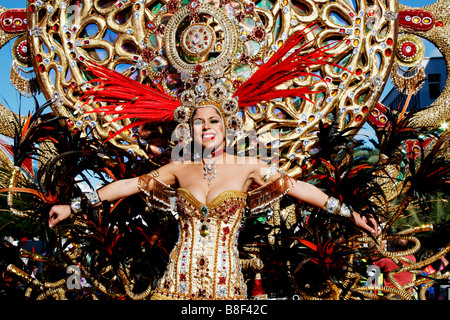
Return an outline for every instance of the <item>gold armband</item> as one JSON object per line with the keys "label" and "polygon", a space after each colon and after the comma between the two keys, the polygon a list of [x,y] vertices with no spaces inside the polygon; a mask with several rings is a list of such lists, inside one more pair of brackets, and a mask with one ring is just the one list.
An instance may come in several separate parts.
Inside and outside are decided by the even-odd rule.
{"label": "gold armband", "polygon": [[91,207],[96,205],[101,202],[101,200],[99,196],[97,191],[93,191],[95,192],[89,192],[84,194],[83,196],[75,198],[70,201],[70,206],[71,210],[74,214],[78,214],[82,212],[82,201],[85,200],[87,201],[87,205]]}

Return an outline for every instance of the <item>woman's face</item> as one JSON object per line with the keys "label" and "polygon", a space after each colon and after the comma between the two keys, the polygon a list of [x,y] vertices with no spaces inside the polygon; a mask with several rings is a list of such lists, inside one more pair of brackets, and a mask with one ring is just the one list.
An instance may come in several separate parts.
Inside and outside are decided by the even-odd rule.
{"label": "woman's face", "polygon": [[213,107],[201,107],[196,109],[192,118],[193,130],[193,138],[196,143],[202,146],[203,149],[217,150],[223,148],[225,140],[224,137],[224,128],[221,116],[219,114]]}

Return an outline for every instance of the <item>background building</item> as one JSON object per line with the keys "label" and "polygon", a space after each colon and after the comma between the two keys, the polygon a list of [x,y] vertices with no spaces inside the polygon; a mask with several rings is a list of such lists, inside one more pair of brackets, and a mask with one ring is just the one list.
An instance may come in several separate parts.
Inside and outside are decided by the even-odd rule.
{"label": "background building", "polygon": [[[428,106],[437,99],[444,88],[447,75],[445,60],[441,57],[424,57],[422,63],[425,68],[426,80],[421,90],[417,94],[412,96],[408,109],[415,108],[422,109]],[[393,86],[390,91],[389,91],[381,102],[386,106],[397,109],[399,105],[403,106],[407,98],[407,96],[396,90]]]}

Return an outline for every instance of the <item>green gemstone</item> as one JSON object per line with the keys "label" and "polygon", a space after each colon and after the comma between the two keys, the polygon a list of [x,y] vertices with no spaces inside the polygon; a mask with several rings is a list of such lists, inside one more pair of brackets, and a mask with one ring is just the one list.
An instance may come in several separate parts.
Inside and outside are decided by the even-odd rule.
{"label": "green gemstone", "polygon": [[209,233],[209,229],[207,225],[205,224],[203,224],[201,228],[200,233],[202,237],[206,237]]}
{"label": "green gemstone", "polygon": [[207,207],[206,206],[202,206],[200,210],[201,215],[205,218],[208,214],[209,211]]}

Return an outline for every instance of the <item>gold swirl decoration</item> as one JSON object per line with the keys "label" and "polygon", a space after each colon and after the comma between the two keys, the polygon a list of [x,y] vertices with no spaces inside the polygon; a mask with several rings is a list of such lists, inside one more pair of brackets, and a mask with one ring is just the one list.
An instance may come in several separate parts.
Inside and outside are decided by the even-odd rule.
{"label": "gold swirl decoration", "polygon": [[[240,0],[224,1],[201,1],[203,7],[210,7],[211,27],[218,36],[209,54],[219,60],[226,57],[230,62],[221,69],[224,85],[233,85],[233,80],[244,81],[293,34],[307,27],[311,30],[306,37],[317,47],[330,44],[335,66],[323,66],[311,71],[325,79],[325,83],[311,77],[296,80],[286,86],[311,86],[316,89],[326,89],[325,93],[311,96],[311,101],[287,98],[280,101],[263,102],[245,110],[243,116],[245,132],[256,132],[255,138],[242,147],[250,154],[278,139],[280,167],[293,177],[303,174],[299,164],[304,163],[314,145],[319,121],[338,121],[341,128],[362,126],[379,98],[392,66],[397,34],[397,2],[392,0],[349,1],[299,0],[258,1],[254,3]],[[128,122],[111,122],[111,116],[86,115],[86,112],[96,107],[88,104],[82,107],[78,100],[92,76],[83,68],[83,61],[89,60],[118,71],[142,83],[159,82],[171,95],[178,92],[183,71],[179,62],[164,44],[164,30],[178,24],[173,22],[187,7],[190,1],[112,0],[92,0],[78,1],[49,0],[30,3],[28,7],[29,41],[32,58],[42,92],[46,97],[56,99],[52,110],[59,115],[69,117],[66,125],[104,141]],[[141,157],[150,156],[139,146],[140,136],[131,130],[125,132],[108,141],[113,145]],[[161,129],[168,146],[171,132]],[[236,53],[231,56],[228,50],[237,44]]]}

